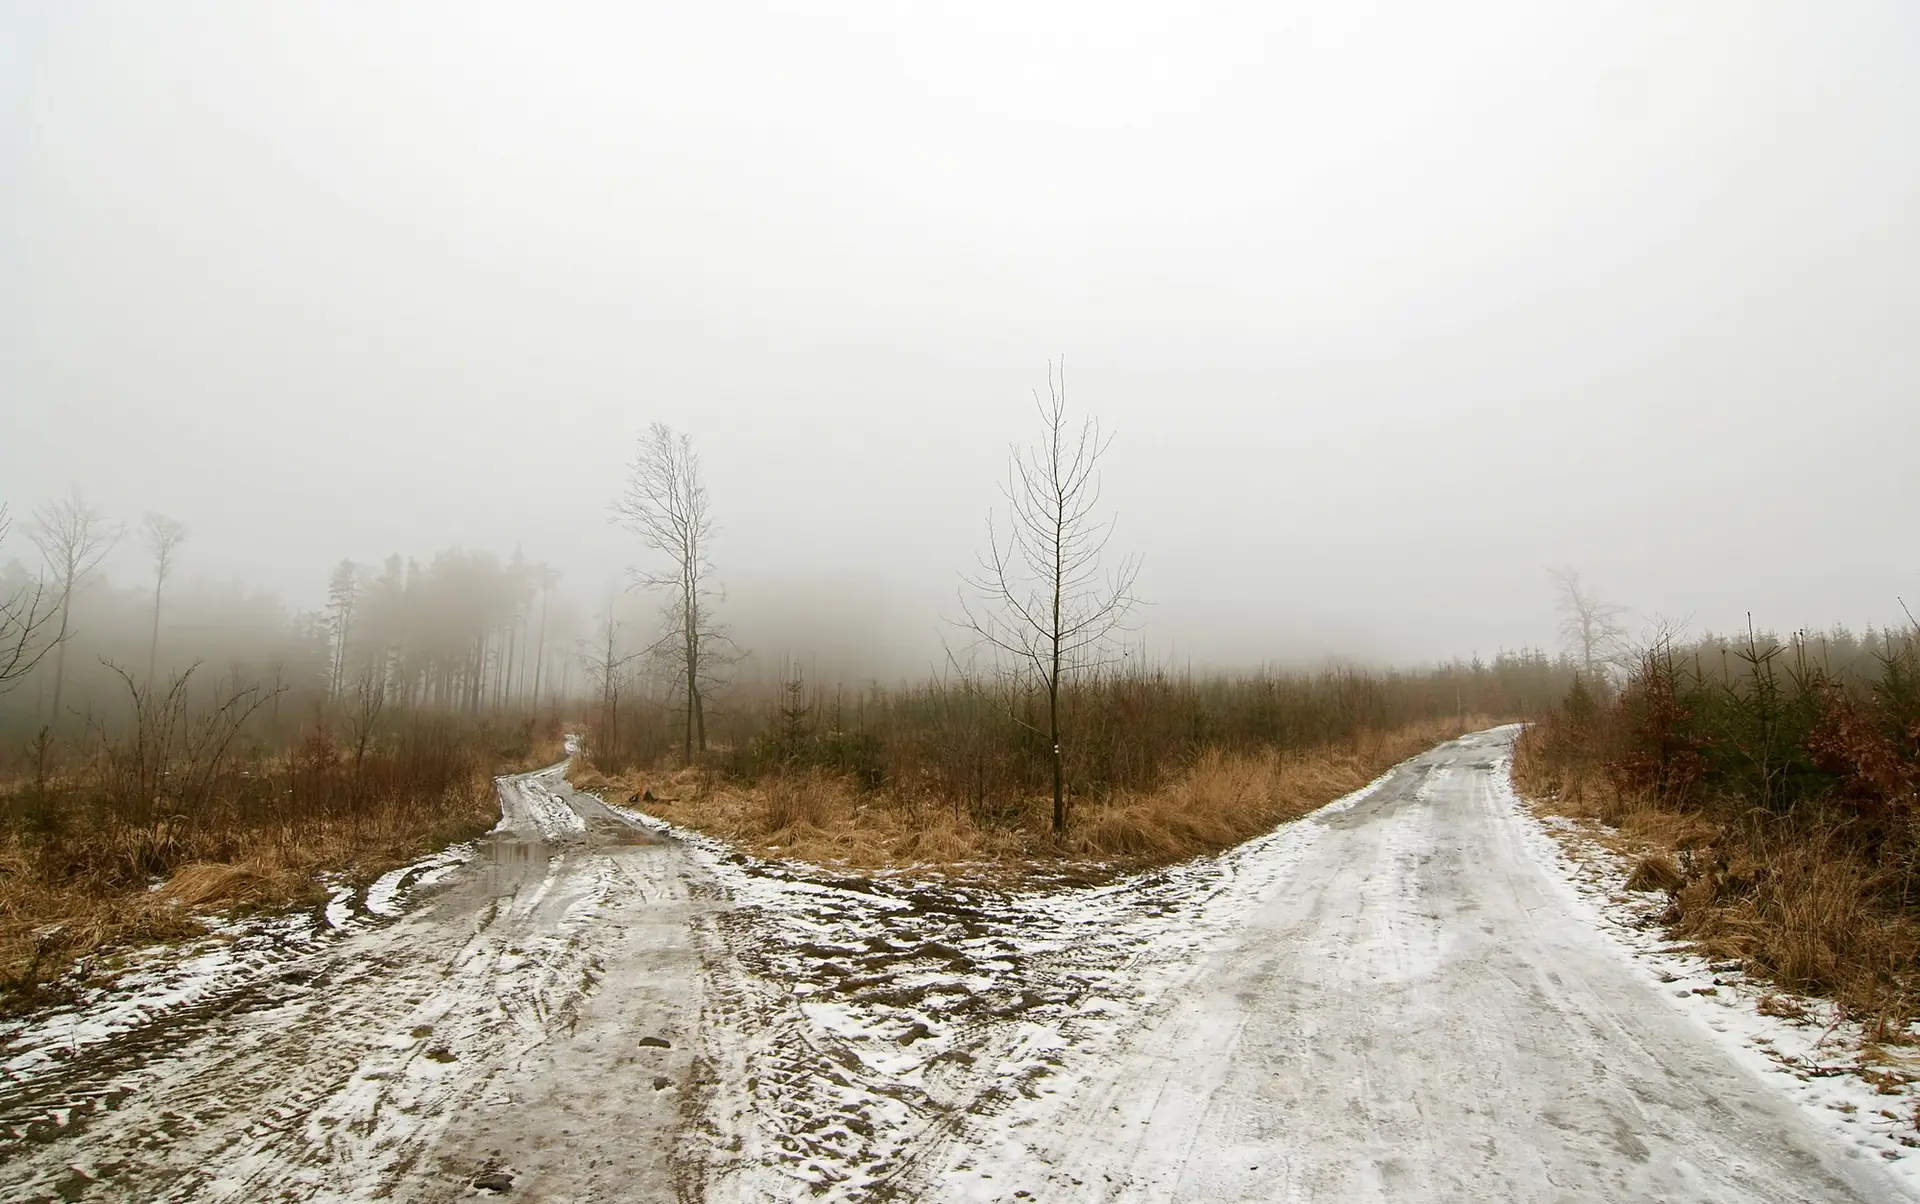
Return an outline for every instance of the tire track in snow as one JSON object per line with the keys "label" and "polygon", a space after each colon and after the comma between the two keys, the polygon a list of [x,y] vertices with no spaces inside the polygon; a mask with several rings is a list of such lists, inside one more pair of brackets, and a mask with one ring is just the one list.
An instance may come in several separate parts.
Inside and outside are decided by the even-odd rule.
{"label": "tire track in snow", "polygon": [[[0,1200],[126,1198],[118,1182],[137,1176],[140,1199],[342,1199],[405,1192],[403,1180],[457,1112],[474,1104],[495,1068],[564,1027],[595,979],[592,921],[609,896],[634,886],[588,846],[586,824],[536,775],[499,781],[503,820],[487,842],[446,851],[382,878],[368,893],[363,912],[347,915],[338,893],[327,910],[344,923],[335,931],[311,915],[238,928],[233,943],[169,962],[156,956],[151,974],[64,1016],[43,1017],[8,1034],[8,1078],[0,1086]],[[384,916],[458,873],[450,891],[396,920]],[[64,1032],[83,1035],[63,1048],[55,1044]]]}
{"label": "tire track in snow", "polygon": [[[1315,830],[1292,824],[1224,854],[1098,886],[1027,893],[964,885],[875,880],[747,857],[716,841],[638,812],[610,809],[694,849],[733,905],[713,915],[713,941],[726,952],[705,1023],[704,1057],[712,1073],[700,1161],[711,1199],[766,1200],[802,1189],[823,1199],[861,1200],[883,1194],[908,1176],[927,1148],[1020,1100],[1048,1095],[1065,1051],[1124,1027],[1191,971],[1195,954],[1236,930],[1259,899],[1282,884]],[[1333,815],[1358,804],[1393,777],[1389,774],[1321,811]]]}
{"label": "tire track in snow", "polygon": [[999,1111],[971,1117],[896,1184],[898,1199],[1103,1201],[1416,1199],[1874,1201],[1906,1198],[1884,1165],[1817,1133],[1789,1102],[1677,1018],[1581,914],[1569,909],[1555,870],[1527,854],[1520,824],[1499,788],[1509,730],[1469,736],[1416,759],[1409,772],[1361,806],[1317,815],[1285,889],[1265,891],[1239,931],[1195,953],[1178,985],[1130,1021],[1068,1048],[1054,1077],[1057,1096],[1022,1099]]}

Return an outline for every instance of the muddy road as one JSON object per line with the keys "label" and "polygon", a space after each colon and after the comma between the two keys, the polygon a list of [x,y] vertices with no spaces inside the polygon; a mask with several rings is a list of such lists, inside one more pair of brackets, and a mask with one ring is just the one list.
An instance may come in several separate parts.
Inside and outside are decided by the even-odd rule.
{"label": "muddy road", "polygon": [[1604,939],[1547,859],[1506,785],[1507,730],[1445,744],[1323,811],[1225,854],[1098,887],[1019,893],[955,885],[914,886],[769,864],[570,790],[555,770],[501,780],[502,826],[487,838],[335,898],[323,913],[254,925],[136,969],[113,994],[0,1031],[0,1199],[9,1200],[961,1200],[1897,1200],[1906,1182],[1869,1149],[1837,1139],[1659,995],[1660,982]]}

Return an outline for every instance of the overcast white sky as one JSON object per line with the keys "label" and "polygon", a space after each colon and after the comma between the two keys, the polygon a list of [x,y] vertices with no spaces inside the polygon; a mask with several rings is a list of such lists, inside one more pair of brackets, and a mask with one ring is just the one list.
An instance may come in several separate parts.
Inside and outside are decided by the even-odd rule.
{"label": "overcast white sky", "polygon": [[1045,5],[83,4],[0,7],[0,493],[17,513],[74,484],[123,517],[156,507],[190,523],[189,566],[264,582],[311,606],[330,562],[461,544],[551,560],[593,590],[634,556],[605,518],[635,434],[656,418],[694,434],[721,519],[720,573],[757,606],[787,589],[817,609],[853,594],[878,646],[924,649],[982,535],[1007,443],[1030,433],[1029,393],[1064,352],[1072,397],[1116,434],[1106,478],[1123,546],[1142,554],[1150,642],[1214,662],[1340,653],[1410,659],[1553,640],[1548,564],[1572,564],[1621,603],[1715,625],[1890,621],[1920,579],[1920,8],[1910,3]]}

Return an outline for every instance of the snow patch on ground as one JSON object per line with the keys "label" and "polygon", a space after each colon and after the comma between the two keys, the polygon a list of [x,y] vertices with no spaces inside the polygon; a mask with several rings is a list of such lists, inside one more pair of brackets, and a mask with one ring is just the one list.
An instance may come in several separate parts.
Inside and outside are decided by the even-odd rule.
{"label": "snow patch on ground", "polygon": [[119,968],[110,982],[84,990],[75,1002],[0,1024],[0,1114],[12,1092],[32,1083],[40,1074],[86,1050],[194,1008],[218,1006],[221,1000],[264,978],[294,971],[293,963],[312,954],[339,935],[401,917],[420,893],[475,857],[478,846],[464,842],[380,876],[356,907],[359,891],[344,878],[331,875],[321,881],[329,900],[315,912],[231,920],[219,917],[204,919],[210,935],[181,944],[151,946],[119,955]]}
{"label": "snow patch on ground", "polygon": [[[458,866],[472,859],[477,851],[477,846],[469,842],[456,845],[383,875],[368,888],[364,908],[369,914],[385,918],[395,918],[402,914],[405,897],[416,890],[432,886],[442,880]],[[328,912],[331,923],[333,909],[330,903]]]}
{"label": "snow patch on ground", "polygon": [[624,807],[610,811],[687,847],[735,905],[718,916],[719,936],[743,971],[723,994],[723,1013],[709,1018],[710,1060],[725,1068],[706,1158],[740,1200],[805,1190],[827,1200],[865,1198],[907,1172],[924,1137],[955,1115],[1001,1114],[1017,1128],[1021,1102],[1065,1092],[1161,997],[1190,978],[1205,953],[1237,932],[1325,831],[1322,823],[1367,799],[1394,775],[1389,774],[1308,816],[1224,853],[1098,885],[1020,893],[987,886],[855,876],[807,865],[754,859],[715,839]]}
{"label": "snow patch on ground", "polygon": [[0,1105],[11,1087],[29,1083],[47,1070],[91,1047],[156,1022],[174,1012],[218,999],[230,989],[311,949],[319,936],[312,915],[298,915],[228,924],[212,922],[213,934],[181,946],[154,946],[128,955],[128,967],[111,985],[91,989],[77,1003],[0,1025]]}
{"label": "snow patch on ground", "polygon": [[[1887,1161],[1908,1187],[1920,1192],[1920,1055],[1895,1046],[1880,1049],[1880,1062],[1865,1056],[1870,1046],[1859,1023],[1847,1020],[1830,1002],[1789,996],[1748,977],[1737,962],[1713,962],[1668,938],[1659,918],[1669,903],[1664,893],[1627,890],[1633,860],[1596,841],[1590,828],[1568,818],[1537,815],[1513,790],[1510,756],[1501,760],[1495,775],[1496,801],[1513,809],[1532,853],[1541,864],[1554,866],[1571,901],[1631,961],[1658,984],[1660,995],[1706,1030],[1736,1060],[1795,1100],[1820,1128]],[[1798,1015],[1774,1015],[1760,1010],[1763,997]]]}

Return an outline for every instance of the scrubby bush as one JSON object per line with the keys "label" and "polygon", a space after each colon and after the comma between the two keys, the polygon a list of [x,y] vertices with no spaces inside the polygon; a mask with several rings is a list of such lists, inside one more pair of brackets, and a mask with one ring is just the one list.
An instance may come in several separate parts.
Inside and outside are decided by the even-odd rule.
{"label": "scrubby bush", "polygon": [[1920,1013],[1920,635],[1913,630],[1857,636],[1844,631],[1779,639],[1752,632],[1736,641],[1709,637],[1683,647],[1665,640],[1644,652],[1613,697],[1600,703],[1582,682],[1524,737],[1516,764],[1523,785],[1583,812],[1675,846],[1677,876],[1641,875],[1673,895],[1668,920],[1716,954],[1746,959],[1790,989],[1831,993],[1892,1023]]}

